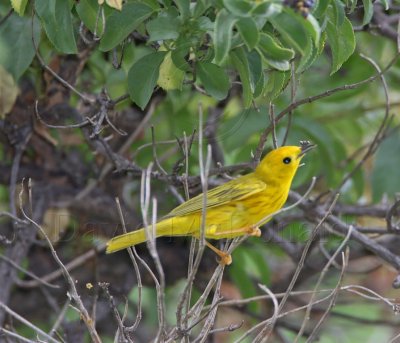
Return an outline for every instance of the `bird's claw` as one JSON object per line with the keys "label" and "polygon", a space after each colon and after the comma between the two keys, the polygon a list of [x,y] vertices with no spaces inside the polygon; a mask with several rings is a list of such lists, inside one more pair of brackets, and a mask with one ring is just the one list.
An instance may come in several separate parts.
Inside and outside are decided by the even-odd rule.
{"label": "bird's claw", "polygon": [[225,252],[222,252],[221,250],[220,254],[218,254],[220,258],[218,261],[218,263],[224,266],[226,265],[230,265],[232,262],[232,258],[230,254]]}
{"label": "bird's claw", "polygon": [[250,236],[260,237],[261,235],[261,230],[257,227],[250,227],[247,233]]}

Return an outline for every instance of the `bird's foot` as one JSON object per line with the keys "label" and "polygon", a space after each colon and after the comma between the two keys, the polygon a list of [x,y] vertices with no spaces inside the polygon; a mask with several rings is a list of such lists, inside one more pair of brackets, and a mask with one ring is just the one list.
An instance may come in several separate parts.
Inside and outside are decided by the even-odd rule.
{"label": "bird's foot", "polygon": [[260,237],[261,235],[261,229],[260,231],[259,227],[249,227],[248,231],[247,232],[248,235],[251,236]]}
{"label": "bird's foot", "polygon": [[217,255],[221,258],[218,259],[218,263],[224,266],[226,265],[230,265],[232,263],[232,259],[231,254],[221,251],[219,252],[221,253]]}

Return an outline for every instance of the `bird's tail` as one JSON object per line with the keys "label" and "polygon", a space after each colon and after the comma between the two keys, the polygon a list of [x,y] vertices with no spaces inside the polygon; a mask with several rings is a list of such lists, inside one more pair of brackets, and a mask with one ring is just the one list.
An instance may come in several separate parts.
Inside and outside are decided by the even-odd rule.
{"label": "bird's tail", "polygon": [[[137,230],[120,235],[113,238],[107,242],[106,253],[112,253],[117,251],[122,250],[134,245],[145,242],[147,240],[145,228]],[[178,236],[188,234],[187,232],[183,232],[182,228],[182,224],[185,224],[183,220],[184,218],[175,217],[162,220],[156,224],[156,237],[167,236]]]}

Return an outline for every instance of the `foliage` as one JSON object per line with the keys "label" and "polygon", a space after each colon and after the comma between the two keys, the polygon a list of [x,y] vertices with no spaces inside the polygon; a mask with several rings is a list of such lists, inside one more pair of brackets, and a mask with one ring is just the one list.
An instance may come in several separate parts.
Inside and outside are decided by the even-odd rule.
{"label": "foliage", "polygon": [[[56,247],[66,262],[72,260],[97,242],[111,236],[120,219],[114,207],[114,197],[120,198],[129,229],[139,226],[142,208],[140,203],[141,173],[153,162],[151,194],[158,199],[158,213],[160,218],[186,197],[201,192],[198,134],[203,133],[204,156],[210,143],[212,166],[208,180],[210,188],[237,171],[244,172],[254,166],[264,145],[260,138],[265,130],[268,134],[267,149],[274,131],[279,144],[296,144],[306,138],[319,145],[297,174],[292,189],[303,193],[314,174],[318,179],[312,195],[317,209],[328,209],[337,191],[341,194],[332,215],[343,223],[355,225],[362,239],[350,238],[348,244],[356,256],[367,259],[366,250],[371,251],[387,282],[375,286],[388,296],[388,279],[394,277],[389,269],[381,266],[381,258],[398,270],[394,240],[372,240],[368,229],[385,239],[387,231],[396,225],[397,209],[396,195],[400,188],[397,167],[400,163],[397,109],[400,98],[397,25],[400,10],[398,1],[346,0],[289,1],[275,0],[34,0],[13,0],[0,3],[0,184],[9,186],[9,197],[1,185],[0,207],[18,217],[16,187],[23,177],[31,178],[42,191],[34,194],[39,220],[47,232],[52,226],[43,220],[60,208],[68,213],[66,233]],[[296,263],[319,219],[310,207],[301,207],[294,211],[283,214],[267,225],[262,239],[250,239],[235,250],[233,266],[225,273],[221,289],[229,296],[251,297],[260,294],[259,283],[271,286],[275,292],[286,290],[289,282],[282,274],[293,274],[291,261]],[[173,313],[179,296],[184,291],[189,247],[186,241],[162,242],[157,247],[166,271],[166,305],[168,314]],[[51,263],[39,270],[36,262],[47,256],[51,261],[50,252],[36,246],[34,234],[17,229],[16,242],[30,241],[13,250],[10,238],[17,224],[9,222],[0,232],[0,253],[40,275],[49,274],[56,266]],[[105,270],[93,272],[100,281],[110,280],[110,293],[129,297],[131,306],[140,306],[137,276],[124,277],[133,266],[117,257],[104,257],[98,247],[98,255]],[[138,335],[144,340],[153,339],[159,321],[153,280],[146,274],[143,298],[144,324]],[[343,239],[338,240],[334,225],[328,221],[330,231],[325,228],[308,261],[321,259],[324,247],[332,254]],[[245,325],[236,332],[237,337],[272,312],[263,302],[253,302],[246,306]],[[192,293],[192,303],[199,299],[216,265],[213,258],[206,254],[204,266],[200,266],[199,281]],[[81,293],[88,298],[106,297],[106,291],[96,286],[96,294],[83,286],[93,281],[92,266],[80,266]],[[1,277],[10,273],[10,265],[0,259],[0,302],[17,306],[11,297],[14,280],[8,276],[7,286],[1,287]],[[345,326],[338,310],[326,331],[320,330],[322,343],[331,341],[336,328]],[[314,270],[321,271],[324,266],[317,263],[314,269],[307,264],[300,288],[314,289]],[[275,323],[287,339],[294,340],[291,324],[284,319]],[[19,311],[48,327],[50,322],[20,306]],[[347,328],[349,337],[365,337],[364,326]],[[345,275],[346,282],[373,283],[372,271],[364,279]],[[358,319],[363,305],[344,311],[350,316]],[[109,319],[102,335],[110,338],[115,330]],[[380,319],[377,308],[370,304],[364,312],[372,311],[371,321]],[[385,329],[376,334],[377,340],[387,339],[391,332]],[[326,278],[326,286],[335,288],[333,274]],[[75,317],[68,315],[65,322],[78,323]],[[199,128],[199,111],[203,111],[203,126]],[[167,324],[172,327],[178,324],[169,318]],[[65,300],[65,292],[53,296]],[[300,327],[303,318],[293,316]],[[202,330],[197,327],[191,332],[194,336]],[[140,252],[150,259],[144,247]],[[109,269],[119,275],[115,280]],[[24,335],[22,325],[16,332]],[[64,283],[62,291],[71,289]],[[136,318],[129,312],[129,321]],[[103,310],[107,319],[111,313]]]}

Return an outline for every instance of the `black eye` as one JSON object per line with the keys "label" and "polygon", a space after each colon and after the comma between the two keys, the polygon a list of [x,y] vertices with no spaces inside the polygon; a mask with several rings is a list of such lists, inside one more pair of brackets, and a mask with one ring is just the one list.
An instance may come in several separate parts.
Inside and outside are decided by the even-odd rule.
{"label": "black eye", "polygon": [[291,158],[290,157],[286,157],[283,159],[283,163],[285,164],[289,164],[291,162]]}

